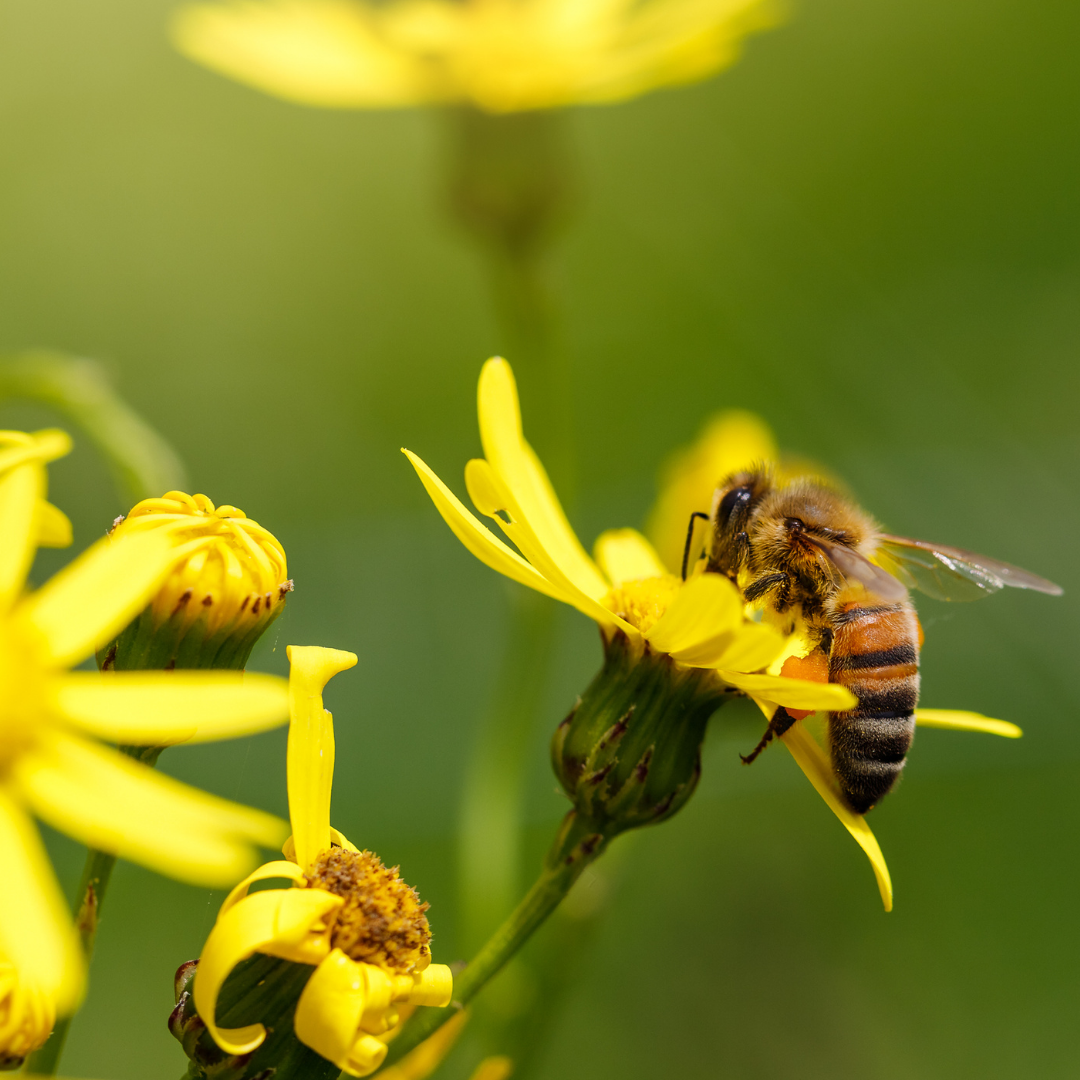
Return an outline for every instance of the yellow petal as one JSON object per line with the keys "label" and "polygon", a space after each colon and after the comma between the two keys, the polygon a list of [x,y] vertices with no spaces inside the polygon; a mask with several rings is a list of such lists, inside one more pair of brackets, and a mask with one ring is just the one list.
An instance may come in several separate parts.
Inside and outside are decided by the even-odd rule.
{"label": "yellow petal", "polygon": [[525,522],[564,575],[585,595],[597,601],[607,593],[609,586],[582,546],[570,525],[539,460],[524,439],[516,385],[510,366],[504,359],[496,357],[487,361],[482,370],[478,387],[478,411],[481,439],[487,461],[515,498]]}
{"label": "yellow petal", "polygon": [[546,580],[555,584],[567,602],[603,626],[617,625],[632,638],[638,637],[638,631],[606,608],[595,598],[578,587],[531,527],[514,494],[485,459],[472,459],[466,465],[466,483],[471,498],[480,511],[495,520],[501,529],[516,545],[532,566],[536,568]]}
{"label": "yellow petal", "polygon": [[627,581],[665,576],[667,572],[653,548],[641,533],[633,529],[606,530],[597,540],[594,547],[596,561],[607,578],[616,587]]}
{"label": "yellow petal", "polygon": [[299,1040],[351,1076],[365,1076],[375,1071],[387,1055],[386,1043],[362,1031],[360,1025],[372,997],[371,980],[386,981],[379,969],[352,960],[339,949],[334,949],[319,965],[302,992],[294,1017],[295,1032]]}
{"label": "yellow petal", "polygon": [[22,589],[35,551],[37,508],[45,489],[45,468],[39,461],[32,460],[18,465],[0,476],[0,612],[8,610]]}
{"label": "yellow petal", "polygon": [[837,787],[828,757],[801,722],[796,722],[781,738],[802,770],[819,794],[866,854],[874,871],[885,910],[891,911],[893,904],[892,884],[888,869],[879,846],[864,817],[853,813],[844,803]]}
{"label": "yellow petal", "polygon": [[260,674],[203,671],[143,672],[128,671],[103,674],[83,672],[69,673],[55,680],[54,708],[70,722],[104,739],[124,744],[169,745],[186,741],[200,742],[248,735],[275,727],[288,717],[288,685],[284,679]]}
{"label": "yellow petal", "polygon": [[508,1080],[514,1070],[513,1060],[507,1056],[500,1055],[489,1057],[483,1060],[472,1074],[469,1080]]}
{"label": "yellow petal", "polygon": [[14,781],[39,818],[91,847],[117,854],[184,881],[216,887],[230,886],[250,869],[255,860],[254,845],[276,846],[286,832],[284,823],[270,815],[214,797],[169,778],[116,752],[55,731],[41,734],[37,748],[21,756],[13,768]]}
{"label": "yellow petal", "polygon": [[37,504],[36,539],[37,546],[52,548],[64,548],[70,545],[73,539],[72,525],[67,516],[58,508],[42,498]]}
{"label": "yellow petal", "polygon": [[149,532],[130,535],[116,541],[106,538],[95,544],[20,605],[20,613],[42,643],[44,661],[60,666],[73,664],[92,654],[95,648],[108,640],[144,608],[178,559],[186,557],[194,548],[189,545],[180,545],[166,532]]}
{"label": "yellow petal", "polygon": [[305,888],[307,879],[298,865],[291,861],[279,860],[264,864],[251,873],[232,889],[219,909],[218,918],[246,897],[251,885],[257,882],[276,879],[283,879]]}
{"label": "yellow petal", "polygon": [[4,880],[0,895],[0,954],[14,965],[21,979],[39,988],[51,998],[59,1013],[73,1012],[82,997],[84,976],[82,952],[65,902],[55,881],[48,857],[34,826],[7,788],[0,786],[0,864],[3,868]]}
{"label": "yellow petal", "polygon": [[431,78],[431,65],[387,42],[364,7],[346,0],[273,0],[258,2],[235,0],[231,3],[200,3],[181,8],[173,19],[172,36],[179,50],[193,60],[230,77],[274,95],[303,104],[333,108],[350,107],[391,107],[417,104],[440,96]]}
{"label": "yellow petal", "polygon": [[286,652],[290,661],[289,700],[290,723],[287,754],[287,779],[291,824],[298,865],[307,870],[319,853],[330,848],[330,804],[334,765],[334,738],[332,716],[323,706],[322,692],[328,681],[336,674],[354,666],[359,658],[353,653],[319,647],[305,647],[289,645]]}
{"label": "yellow petal", "polygon": [[380,1080],[427,1080],[441,1064],[456,1042],[469,1017],[469,1012],[463,1009],[450,1018],[434,1033],[403,1057],[400,1061],[379,1073]]}
{"label": "yellow petal", "polygon": [[486,565],[507,577],[555,599],[568,602],[565,591],[550,582],[524,559],[491,533],[456,497],[418,456],[402,448],[443,518],[457,537],[470,552]]}
{"label": "yellow petal", "polygon": [[915,713],[916,724],[920,726],[989,733],[1009,738],[1018,738],[1022,736],[1022,729],[1016,725],[1009,722],[990,718],[978,713],[968,711],[927,709],[919,709]]}
{"label": "yellow petal", "polygon": [[783,635],[771,625],[756,623],[745,623],[732,633],[712,642],[706,642],[696,650],[697,659],[679,658],[684,663],[740,672],[756,672],[767,667],[783,650],[785,643]]}
{"label": "yellow petal", "polygon": [[301,963],[318,964],[329,952],[328,916],[344,903],[341,898],[317,889],[263,890],[246,897],[219,917],[203,948],[194,982],[194,997],[197,1009],[217,1045],[230,1054],[244,1054],[255,1050],[265,1038],[265,1029],[260,1022],[234,1029],[222,1029],[216,1026],[217,1000],[222,986],[234,967],[257,951],[265,952]]}
{"label": "yellow petal", "polygon": [[742,621],[743,602],[735,586],[723,576],[716,574],[702,574],[687,581],[679,591],[665,613],[645,636],[653,648],[679,657],[680,652],[692,649],[738,627]]}
{"label": "yellow petal", "polygon": [[720,678],[755,698],[776,705],[799,710],[820,711],[845,711],[855,707],[858,701],[853,693],[842,685],[789,678],[764,674],[743,674],[728,670],[718,670]]}

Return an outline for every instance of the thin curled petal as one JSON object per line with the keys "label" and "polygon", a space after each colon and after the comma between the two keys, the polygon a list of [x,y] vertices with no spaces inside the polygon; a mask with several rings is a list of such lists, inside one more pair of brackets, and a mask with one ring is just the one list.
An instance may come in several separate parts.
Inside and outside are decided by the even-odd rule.
{"label": "thin curled petal", "polygon": [[95,544],[19,605],[20,615],[37,638],[43,661],[59,667],[72,665],[92,654],[95,648],[121,629],[147,604],[176,561],[194,549],[163,533],[140,533],[115,541],[106,538]]}
{"label": "thin curled petal", "polygon": [[235,966],[259,950],[301,963],[318,964],[329,953],[329,932],[326,925],[327,919],[343,902],[342,898],[318,889],[262,890],[247,897],[219,916],[202,950],[194,985],[194,998],[199,1014],[217,1045],[231,1055],[250,1053],[263,1042],[266,1032],[261,1022],[230,1030],[219,1028],[216,1023],[217,1000],[222,986]]}
{"label": "thin curled petal", "polygon": [[484,364],[478,384],[478,413],[481,439],[486,460],[515,498],[523,519],[561,571],[577,589],[597,601],[607,593],[609,586],[581,544],[569,523],[541,463],[524,439],[516,384],[509,363],[496,356]]}
{"label": "thin curled petal", "polygon": [[856,707],[857,699],[851,691],[838,684],[824,683],[764,674],[745,674],[728,670],[718,670],[720,678],[756,699],[787,708],[812,711],[845,711]]}
{"label": "thin curled petal", "polygon": [[242,736],[264,731],[284,721],[288,715],[288,683],[278,677],[262,674],[207,671],[144,672],[129,671],[105,673],[73,672],[56,679],[54,709],[72,724],[103,739],[124,744],[170,745],[186,741],[201,742]]}
{"label": "thin curled petal", "polygon": [[61,1014],[73,1011],[81,999],[84,983],[84,961],[65,901],[58,887],[42,842],[33,824],[6,787],[0,786],[0,863],[4,871],[4,886],[0,891],[0,954],[14,965],[20,978],[45,991]]}
{"label": "thin curled petal", "polygon": [[283,879],[301,887],[306,887],[307,879],[300,867],[291,861],[278,860],[261,865],[232,889],[219,909],[218,918],[246,897],[252,884],[266,880]]}
{"label": "thin curled petal", "polygon": [[963,731],[988,733],[1008,738],[1020,738],[1023,733],[1020,727],[1010,722],[991,718],[972,711],[928,709],[918,708],[914,714],[917,726],[949,729]]}
{"label": "thin curled petal", "polygon": [[703,574],[690,580],[680,589],[666,611],[645,636],[654,649],[674,655],[678,658],[681,651],[689,651],[723,633],[736,630],[742,622],[743,603],[737,589],[725,578],[717,574]]}
{"label": "thin curled petal", "polygon": [[285,824],[273,816],[220,799],[183,784],[114,751],[57,731],[42,733],[37,749],[23,755],[13,768],[13,779],[38,817],[91,847],[119,855],[186,882],[216,887],[230,886],[247,872],[255,861],[255,845],[275,846],[286,833]]}
{"label": "thin curled petal", "polygon": [[333,649],[290,645],[286,652],[290,661],[289,698],[290,723],[287,754],[287,782],[292,832],[298,865],[307,870],[318,854],[330,848],[330,806],[335,747],[332,716],[323,706],[322,691],[333,676],[354,666],[359,658],[353,653]]}
{"label": "thin curled petal", "polygon": [[664,576],[667,572],[655,551],[643,535],[637,530],[627,528],[604,531],[596,541],[594,551],[596,561],[613,586],[620,586],[623,582]]}
{"label": "thin curled petal", "polygon": [[[372,979],[385,984],[386,978],[377,968],[353,961],[339,949],[334,949],[320,964],[305,986],[296,1007],[294,1022],[296,1038],[351,1076],[367,1076],[379,1067],[387,1054],[387,1044],[361,1030],[361,1019],[372,1003],[371,998],[384,988],[370,986]],[[386,992],[384,1009],[390,1002],[390,995]]]}
{"label": "thin curled petal", "polygon": [[440,514],[467,550],[486,565],[509,578],[557,600],[569,602],[565,591],[547,580],[540,572],[500,540],[474,516],[419,457],[403,447],[402,451],[413,466]]}
{"label": "thin curled petal", "polygon": [[781,738],[799,766],[829,807],[863,850],[869,859],[875,875],[885,910],[892,911],[893,893],[890,874],[879,845],[864,817],[851,811],[843,801],[836,786],[832,769],[825,752],[801,723],[795,723]]}
{"label": "thin curled petal", "polygon": [[614,614],[591,595],[580,589],[566,573],[531,527],[513,492],[485,459],[472,459],[466,465],[466,484],[471,498],[479,510],[492,518],[521,551],[529,562],[547,579],[563,590],[565,601],[605,627],[617,626],[632,638],[638,638],[638,630]]}
{"label": "thin curled petal", "polygon": [[692,666],[747,672],[756,672],[768,666],[784,647],[784,636],[771,625],[757,623],[742,623],[733,630],[678,652],[675,657],[682,663]]}

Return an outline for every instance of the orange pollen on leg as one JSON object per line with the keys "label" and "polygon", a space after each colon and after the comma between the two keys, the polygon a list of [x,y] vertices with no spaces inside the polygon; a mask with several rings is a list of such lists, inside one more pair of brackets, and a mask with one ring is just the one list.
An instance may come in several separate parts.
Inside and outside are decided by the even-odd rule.
{"label": "orange pollen on leg", "polygon": [[[805,657],[790,656],[783,664],[781,670],[782,677],[825,683],[829,682],[829,659],[820,649],[816,649]],[[814,710],[800,710],[788,708],[787,713],[797,720],[802,720],[813,714]]]}

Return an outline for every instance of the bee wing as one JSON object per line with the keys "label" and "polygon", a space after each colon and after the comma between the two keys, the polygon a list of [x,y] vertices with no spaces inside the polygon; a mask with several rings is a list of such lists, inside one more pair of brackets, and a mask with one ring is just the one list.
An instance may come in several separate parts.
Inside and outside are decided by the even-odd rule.
{"label": "bee wing", "polygon": [[1005,586],[1039,591],[1051,595],[1061,595],[1063,591],[1060,586],[1022,569],[994,559],[948,546],[884,534],[875,557],[890,573],[910,587],[917,589],[936,599],[948,601],[970,601],[998,591]]}
{"label": "bee wing", "polygon": [[887,602],[900,602],[908,597],[907,587],[901,581],[851,548],[816,537],[806,536],[809,541],[826,557],[831,565],[847,580],[860,583],[875,596]]}

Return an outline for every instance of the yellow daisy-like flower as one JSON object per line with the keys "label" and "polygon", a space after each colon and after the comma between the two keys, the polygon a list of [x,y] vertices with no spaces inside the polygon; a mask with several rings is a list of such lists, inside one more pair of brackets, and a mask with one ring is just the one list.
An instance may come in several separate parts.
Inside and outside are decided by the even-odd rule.
{"label": "yellow daisy-like flower", "polygon": [[279,615],[294,584],[288,579],[286,557],[281,544],[268,530],[248,518],[242,510],[228,504],[217,507],[204,495],[170,491],[160,498],[141,501],[111,530],[114,540],[161,530],[180,542],[202,540],[187,558],[179,561],[140,618],[103,650],[103,668],[164,669],[168,667],[243,668],[256,641]]}
{"label": "yellow daisy-like flower", "polygon": [[207,795],[158,774],[96,740],[153,745],[229,737],[274,726],[288,715],[285,681],[268,676],[215,673],[126,672],[103,674],[70,670],[146,605],[177,560],[193,549],[164,534],[100,541],[35,593],[23,594],[25,578],[41,528],[45,469],[39,455],[0,474],[0,858],[6,885],[0,892],[0,960],[10,965],[28,1002],[46,997],[58,1014],[72,1010],[80,997],[83,980],[82,954],[31,814],[91,847],[113,853],[189,882],[219,886],[231,884],[251,866],[255,846],[279,843],[284,825],[272,816]]}
{"label": "yellow daisy-like flower", "polygon": [[[355,654],[324,648],[290,646],[290,727],[287,763],[289,803],[293,834],[283,850],[288,859],[265,864],[238,885],[225,900],[198,963],[193,995],[198,1013],[217,1046],[229,1055],[253,1054],[267,1039],[267,1027],[260,1022],[233,1029],[217,1025],[219,995],[234,967],[257,953],[315,967],[294,1005],[293,1025],[298,1041],[352,1076],[366,1076],[380,1066],[388,1050],[383,1036],[398,1022],[398,1005],[448,1005],[453,987],[449,967],[430,964],[430,930],[416,894],[369,852],[362,852],[330,825],[330,802],[334,760],[333,718],[323,706],[322,691],[331,676],[356,664]],[[248,893],[252,883],[285,878],[293,887]]]}
{"label": "yellow daisy-like flower", "polygon": [[[510,578],[577,608],[597,622],[607,643],[624,642],[632,663],[622,666],[624,682],[638,678],[632,657],[668,657],[675,672],[703,671],[711,674],[704,687],[717,686],[748,694],[769,714],[779,706],[808,712],[851,708],[855,698],[842,687],[764,671],[797,649],[798,641],[786,641],[773,627],[747,619],[740,593],[723,576],[699,573],[684,582],[670,573],[645,538],[629,529],[606,532],[597,540],[595,561],[588,556],[570,526],[538,458],[524,439],[515,384],[508,363],[498,357],[485,363],[479,383],[478,411],[485,458],[468,462],[465,481],[474,505],[495,523],[518,550],[512,550],[479,521],[419,457],[404,450],[439,511],[457,537],[481,561]],[[887,906],[891,901],[891,886],[880,850],[864,819],[851,813],[839,800],[827,801],[871,858]],[[579,756],[569,769],[581,778],[574,791],[607,780],[612,758]],[[787,742],[801,767],[815,781],[821,766],[811,747],[799,744],[799,734]],[[687,755],[674,798],[685,798],[695,781],[696,763]],[[656,765],[648,742],[635,766],[638,776]],[[599,743],[603,751],[614,744],[609,731]],[[701,706],[710,714],[719,701],[707,698]],[[596,803],[585,799],[581,808],[594,814]],[[660,817],[672,807],[661,803],[654,806]],[[625,724],[613,728],[614,738],[623,738]],[[696,701],[684,705],[693,712]]]}
{"label": "yellow daisy-like flower", "polygon": [[393,0],[229,0],[182,7],[173,24],[174,41],[185,55],[233,78],[280,97],[310,105],[338,108],[381,108],[464,102],[493,113],[623,101],[663,86],[691,83],[711,76],[737,59],[744,36],[777,22],[777,8],[765,0]]}

